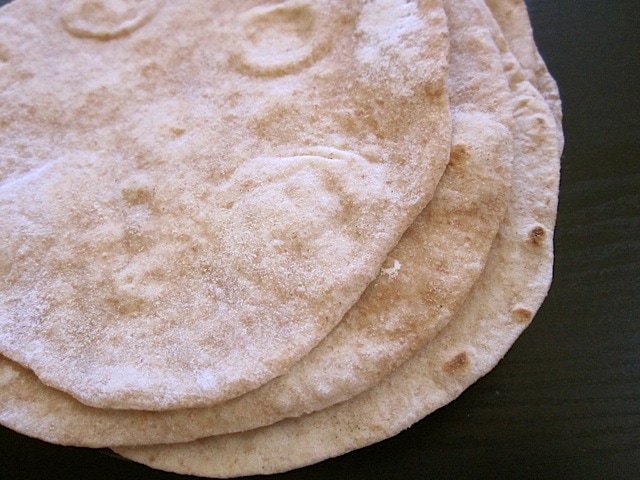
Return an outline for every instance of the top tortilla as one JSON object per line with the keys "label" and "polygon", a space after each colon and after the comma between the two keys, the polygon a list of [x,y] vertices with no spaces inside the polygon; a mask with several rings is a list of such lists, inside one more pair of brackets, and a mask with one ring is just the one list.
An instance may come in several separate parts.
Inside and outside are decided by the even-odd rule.
{"label": "top tortilla", "polygon": [[[84,405],[68,395],[44,385],[29,370],[0,357],[0,423],[20,432],[56,443],[95,447],[163,443],[192,440],[215,434],[231,432],[269,424],[305,408],[310,408],[328,400],[328,393],[339,392],[335,387],[344,385],[344,395],[370,382],[392,362],[402,358],[420,336],[428,337],[448,319],[461,302],[480,273],[501,219],[509,189],[508,176],[512,155],[508,129],[487,114],[457,112],[455,116],[454,157],[440,183],[433,200],[410,228],[392,254],[394,267],[385,270],[350,312],[369,312],[368,316],[359,319],[352,313],[310,354],[285,375],[242,397],[212,407],[156,412],[98,409]],[[434,314],[423,318],[418,315],[414,305]],[[353,330],[361,326],[359,338]],[[347,340],[354,342],[350,349]],[[373,343],[378,337],[380,345]]]}
{"label": "top tortilla", "polygon": [[286,371],[329,333],[376,276],[388,252],[432,196],[449,158],[450,118],[446,84],[448,43],[445,15],[438,0],[407,2],[398,0],[322,2],[291,0],[275,4],[253,1],[132,2],[19,0],[1,9],[0,129],[0,353],[33,370],[44,383],[95,407],[159,410],[209,405],[248,392]]}
{"label": "top tortilla", "polygon": [[513,198],[484,272],[458,316],[445,328],[437,338],[373,389],[347,402],[308,416],[289,420],[265,428],[232,435],[220,436],[189,443],[150,447],[115,449],[119,454],[155,468],[204,476],[227,477],[278,472],[310,464],[393,436],[459,395],[471,384],[494,367],[529,323],[547,293],[551,281],[553,257],[553,232],[557,203],[559,175],[559,153],[553,115],[539,93],[525,78],[483,3],[475,0],[446,0],[448,16],[460,15],[467,18],[468,25],[489,27],[500,48],[516,102],[514,113],[517,127]]}
{"label": "top tortilla", "polygon": [[513,128],[512,99],[499,56],[489,36],[460,30],[451,42],[449,90],[456,123],[451,162],[437,189],[434,199],[410,227],[390,255],[385,268],[336,328],[308,355],[283,376],[237,399],[207,408],[153,413],[146,412],[97,410],[87,407],[59,392],[45,387],[17,365],[0,362],[7,378],[0,393],[0,421],[24,433],[55,442],[76,445],[105,446],[177,442],[260,427],[283,419],[322,409],[352,397],[377,383],[442,329],[458,309],[484,267],[489,250],[505,211],[510,189],[512,155],[510,133]]}

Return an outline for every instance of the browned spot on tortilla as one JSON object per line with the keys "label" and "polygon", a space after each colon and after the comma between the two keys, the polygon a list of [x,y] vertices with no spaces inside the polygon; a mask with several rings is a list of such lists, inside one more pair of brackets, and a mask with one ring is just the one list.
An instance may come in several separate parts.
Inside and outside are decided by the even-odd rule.
{"label": "browned spot on tortilla", "polygon": [[450,160],[451,165],[457,165],[466,162],[470,158],[470,154],[464,145],[459,144],[452,146]]}
{"label": "browned spot on tortilla", "polygon": [[513,319],[518,323],[524,324],[528,324],[533,318],[533,312],[526,308],[519,307],[513,310],[512,313]]}
{"label": "browned spot on tortilla", "polygon": [[538,246],[542,244],[546,236],[546,231],[544,227],[540,226],[536,226],[536,227],[532,229],[529,233],[529,241],[534,245]]}
{"label": "browned spot on tortilla", "polygon": [[8,49],[1,44],[0,45],[0,63],[8,63],[10,58],[9,54]]}
{"label": "browned spot on tortilla", "polygon": [[156,62],[151,61],[141,66],[140,72],[142,76],[146,79],[157,77],[163,74],[163,68]]}
{"label": "browned spot on tortilla", "polygon": [[425,89],[426,95],[432,97],[438,97],[442,95],[446,87],[444,81],[439,81],[437,82],[429,82]]}
{"label": "browned spot on tortilla", "polygon": [[132,187],[127,187],[122,189],[122,195],[124,199],[128,204],[133,205],[138,205],[146,203],[149,203],[152,197],[152,192],[149,188],[141,187],[134,186]]}
{"label": "browned spot on tortilla", "polygon": [[465,369],[469,364],[469,358],[467,352],[462,352],[457,355],[443,366],[443,371],[449,375],[453,375],[458,373]]}
{"label": "browned spot on tortilla", "polygon": [[175,137],[179,137],[185,134],[186,132],[186,128],[182,127],[171,127],[171,132],[174,136]]}
{"label": "browned spot on tortilla", "polygon": [[106,301],[109,306],[120,314],[127,314],[132,315],[141,312],[145,308],[146,304],[145,300],[134,295],[121,294],[120,296],[115,296],[107,298]]}

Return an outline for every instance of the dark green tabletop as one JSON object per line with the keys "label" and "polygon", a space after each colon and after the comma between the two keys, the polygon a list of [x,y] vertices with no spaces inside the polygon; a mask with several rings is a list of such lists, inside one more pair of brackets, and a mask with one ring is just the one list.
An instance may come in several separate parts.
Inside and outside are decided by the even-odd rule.
{"label": "dark green tabletop", "polygon": [[[321,464],[273,478],[294,479],[404,479],[500,477],[515,478],[640,478],[640,25],[640,0],[529,0],[529,7],[540,49],[559,85],[564,103],[566,141],[556,239],[555,280],[549,297],[532,325],[496,369],[452,403],[393,439]],[[161,479],[185,478],[159,472],[94,451],[52,446],[0,428],[0,479],[50,478]]]}

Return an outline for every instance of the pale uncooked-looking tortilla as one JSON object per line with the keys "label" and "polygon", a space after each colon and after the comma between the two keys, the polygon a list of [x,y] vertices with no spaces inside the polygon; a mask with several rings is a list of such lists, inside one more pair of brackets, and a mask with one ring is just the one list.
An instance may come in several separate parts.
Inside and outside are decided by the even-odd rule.
{"label": "pale uncooked-looking tortilla", "polygon": [[485,25],[490,28],[501,51],[516,103],[514,114],[517,127],[513,198],[484,272],[458,316],[426,347],[372,390],[339,405],[304,417],[284,421],[268,427],[237,434],[213,437],[190,443],[161,446],[115,449],[121,455],[156,468],[183,473],[224,477],[283,471],[323,460],[392,436],[453,399],[472,383],[492,369],[531,320],[546,294],[551,281],[553,257],[553,233],[557,203],[559,172],[559,154],[554,117],[540,93],[526,80],[484,4],[474,0],[446,0],[445,4],[449,18],[464,14],[476,28]]}
{"label": "pale uncooked-looking tortilla", "polygon": [[450,115],[446,85],[448,40],[445,15],[438,0],[323,1],[288,0],[280,3],[211,1],[17,0],[0,10],[0,285],[0,353],[34,371],[43,382],[95,407],[161,410],[209,405],[243,394],[286,372],[332,330],[377,274],[390,250],[431,198],[449,159]]}

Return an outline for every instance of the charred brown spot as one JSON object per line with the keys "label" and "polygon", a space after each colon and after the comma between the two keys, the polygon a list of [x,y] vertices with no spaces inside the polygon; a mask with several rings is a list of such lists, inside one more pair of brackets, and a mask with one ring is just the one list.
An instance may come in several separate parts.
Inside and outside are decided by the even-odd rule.
{"label": "charred brown spot", "polygon": [[545,228],[541,226],[534,227],[529,233],[529,240],[532,244],[537,245],[541,245],[546,237],[546,232]]}
{"label": "charred brown spot", "polygon": [[450,163],[453,165],[464,163],[471,157],[466,147],[463,145],[458,144],[453,146],[451,152]]}
{"label": "charred brown spot", "polygon": [[514,320],[518,323],[524,324],[528,324],[533,318],[533,313],[529,309],[523,308],[517,308],[512,311],[512,316]]}
{"label": "charred brown spot", "polygon": [[443,368],[444,372],[450,375],[456,374],[467,367],[470,362],[467,352],[462,352],[446,363]]}

